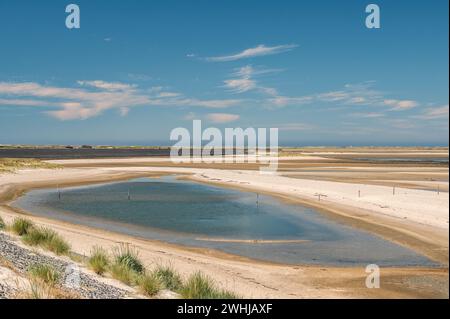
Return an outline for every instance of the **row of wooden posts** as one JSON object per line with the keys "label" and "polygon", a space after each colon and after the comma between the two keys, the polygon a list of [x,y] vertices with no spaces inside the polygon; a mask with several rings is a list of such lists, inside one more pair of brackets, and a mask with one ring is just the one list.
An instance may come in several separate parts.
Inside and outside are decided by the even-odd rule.
{"label": "row of wooden posts", "polygon": [[[315,194],[317,195],[314,195],[318,197],[318,201],[321,201],[321,197],[326,197],[326,195],[324,194]],[[61,200],[61,192],[58,184],[57,188],[58,192],[58,199]],[[259,204],[259,193],[257,193],[256,196],[256,205],[258,208]],[[128,190],[127,195],[127,199],[130,200],[131,200],[131,195],[130,190]],[[393,186],[392,191],[392,193],[395,197],[396,191],[396,186]],[[440,195],[440,186],[438,185],[436,190],[438,195]],[[362,197],[361,196],[361,190],[358,190],[358,198]]]}

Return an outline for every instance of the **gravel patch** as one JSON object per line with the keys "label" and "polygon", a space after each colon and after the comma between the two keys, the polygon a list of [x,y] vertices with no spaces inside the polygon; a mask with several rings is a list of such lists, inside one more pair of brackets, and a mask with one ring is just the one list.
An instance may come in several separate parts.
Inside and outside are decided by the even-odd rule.
{"label": "gravel patch", "polygon": [[[101,282],[92,275],[87,274],[79,270],[79,266],[75,263],[69,262],[56,257],[52,257],[44,255],[22,247],[15,243],[13,238],[4,233],[0,233],[0,248],[1,256],[10,262],[17,272],[25,275],[30,266],[37,264],[45,264],[50,265],[62,275],[58,284],[59,287],[82,298],[95,299],[115,299],[130,298],[130,293],[121,289]],[[0,298],[7,298],[11,292],[11,288],[0,283]]]}
{"label": "gravel patch", "polygon": [[1,283],[0,284],[0,299],[6,299],[13,294],[14,290],[10,287]]}

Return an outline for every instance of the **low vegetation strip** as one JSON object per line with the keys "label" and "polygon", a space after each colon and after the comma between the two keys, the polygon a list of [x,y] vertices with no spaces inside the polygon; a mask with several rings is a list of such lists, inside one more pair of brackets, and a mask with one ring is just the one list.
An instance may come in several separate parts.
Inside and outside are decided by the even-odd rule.
{"label": "low vegetation strip", "polygon": [[39,246],[45,249],[53,252],[58,255],[68,254],[70,249],[70,245],[62,238],[58,234],[52,230],[47,228],[35,226],[32,222],[27,219],[23,218],[15,218],[9,228],[17,235],[22,237],[22,241],[26,244],[32,246]]}
{"label": "low vegetation strip", "polygon": [[181,294],[184,298],[189,299],[238,299],[239,297],[233,293],[222,289],[218,288],[214,282],[211,278],[205,275],[200,272],[197,272],[190,276],[188,280],[185,284],[181,289]]}
{"label": "low vegetation strip", "polygon": [[106,252],[100,248],[95,248],[89,260],[92,269],[101,267],[102,271],[109,269],[111,273],[112,277],[128,285],[137,286],[142,294],[152,297],[158,294],[162,289],[166,289],[176,293],[187,299],[238,299],[239,297],[234,293],[218,288],[214,281],[209,277],[199,272],[194,273],[184,284],[181,276],[169,266],[159,265],[151,271],[146,270],[138,256],[137,252],[127,245],[122,245],[113,252],[113,262],[110,266],[106,262],[110,260]]}
{"label": "low vegetation strip", "polygon": [[26,235],[29,231],[34,225],[32,222],[27,219],[23,218],[15,218],[12,223],[10,227],[11,231],[17,235],[20,236]]}
{"label": "low vegetation strip", "polygon": [[4,233],[0,233],[0,250],[4,259],[20,274],[27,276],[29,275],[29,270],[40,265],[47,265],[60,274],[57,285],[64,287],[69,274],[79,274],[79,285],[70,286],[70,290],[82,298],[95,299],[117,299],[129,297],[129,293],[123,290],[101,282],[96,279],[92,276],[83,272],[76,273],[78,266],[59,258],[44,255],[19,246],[11,237]]}
{"label": "low vegetation strip", "polygon": [[[91,254],[85,261],[88,267],[98,275],[104,275],[108,273],[114,278],[130,286],[135,287],[145,296],[154,297],[162,290],[169,290],[187,299],[234,299],[239,297],[233,293],[219,288],[211,278],[199,272],[193,273],[184,284],[180,275],[170,266],[158,265],[151,271],[147,269],[139,258],[138,251],[128,245],[121,245],[112,251],[112,257],[104,248],[96,246],[92,249]],[[76,264],[71,265],[67,262],[59,258],[55,258],[32,253],[28,250],[13,243],[12,237],[0,232],[0,250],[7,260],[19,271],[26,274],[30,277],[31,292],[26,293],[24,298],[38,298],[52,296],[69,297],[80,296],[90,298],[119,298],[123,296],[122,290],[104,285],[78,270],[79,279],[76,288],[80,290],[71,295],[65,294],[63,290],[56,289],[63,284],[62,280],[68,269],[78,268]],[[19,236],[25,244],[33,247],[38,246],[59,255],[70,255],[70,246],[64,239],[51,229],[36,226],[29,220],[25,218],[15,218],[10,225],[6,225],[0,218],[0,225]],[[95,293],[95,286],[99,287],[100,294]],[[80,284],[82,276],[85,281],[85,285]],[[108,294],[109,292],[118,293],[114,296]],[[94,283],[94,289],[90,286]]]}
{"label": "low vegetation strip", "polygon": [[26,159],[6,158],[0,158],[0,173],[12,173],[20,169],[31,169],[42,168],[53,169],[61,167],[55,164],[48,163],[40,160],[34,159]]}
{"label": "low vegetation strip", "polygon": [[59,255],[67,254],[70,249],[70,245],[54,231],[46,228],[33,227],[26,235],[22,237],[23,242],[31,246],[39,246],[56,254]]}
{"label": "low vegetation strip", "polygon": [[108,255],[107,251],[100,247],[96,246],[91,250],[91,255],[88,260],[88,265],[95,273],[99,275],[103,275],[106,271],[107,273],[110,263],[110,259]]}
{"label": "low vegetation strip", "polygon": [[45,283],[51,286],[53,286],[57,284],[61,275],[55,268],[50,265],[46,264],[37,264],[33,265],[28,268],[28,272],[31,277],[41,280]]}

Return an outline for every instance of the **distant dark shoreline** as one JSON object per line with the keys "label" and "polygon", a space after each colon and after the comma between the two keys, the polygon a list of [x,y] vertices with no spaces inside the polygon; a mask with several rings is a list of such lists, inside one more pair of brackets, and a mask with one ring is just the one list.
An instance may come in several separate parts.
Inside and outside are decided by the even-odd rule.
{"label": "distant dark shoreline", "polygon": [[[89,146],[67,147],[40,147],[24,146],[22,147],[0,147],[0,158],[20,158],[25,159],[32,158],[46,160],[57,159],[90,159],[113,158],[154,157],[170,157],[170,148],[165,146],[157,147],[96,147]],[[362,153],[370,151],[370,155],[366,154],[362,155],[356,152],[352,155],[353,148],[336,148],[327,151],[337,151],[337,153],[332,155],[324,154],[320,156],[340,161],[351,162],[372,163],[397,164],[401,163],[408,164],[419,164],[444,165],[448,166],[448,157],[433,153],[440,148],[431,148],[430,154],[410,154],[404,155],[396,153],[401,151],[408,152],[408,148],[403,149],[392,149],[386,150],[380,149],[384,153],[379,154],[377,148],[360,149]],[[298,151],[303,154],[314,153],[314,151],[321,151],[321,148],[305,148]],[[280,151],[294,154],[296,153],[295,149],[281,148]],[[339,150],[351,152],[347,154],[339,154]],[[247,155],[247,150],[242,151]],[[221,154],[225,154],[224,148]],[[384,154],[389,151],[389,155]],[[193,151],[191,148],[191,156]]]}
{"label": "distant dark shoreline", "polygon": [[8,148],[4,149],[0,148],[0,158],[26,158],[49,159],[61,159],[94,158],[107,158],[130,157],[148,157],[152,156],[165,157],[170,155],[170,148],[150,148],[146,149],[130,148],[99,149],[95,148],[90,149],[88,148],[75,148],[71,149],[67,148]]}

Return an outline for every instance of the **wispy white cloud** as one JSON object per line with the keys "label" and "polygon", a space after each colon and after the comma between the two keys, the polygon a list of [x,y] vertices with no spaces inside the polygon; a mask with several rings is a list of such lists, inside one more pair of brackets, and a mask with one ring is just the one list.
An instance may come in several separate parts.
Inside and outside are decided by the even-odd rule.
{"label": "wispy white cloud", "polygon": [[206,118],[210,121],[214,123],[226,123],[233,122],[239,119],[241,117],[240,116],[236,114],[222,113],[211,113],[206,115]]}
{"label": "wispy white cloud", "polygon": [[394,111],[401,111],[410,109],[415,107],[419,105],[416,101],[410,100],[401,100],[391,99],[387,99],[383,101],[384,105],[390,106],[392,107],[391,110]]}
{"label": "wispy white cloud", "polygon": [[448,121],[449,115],[449,104],[437,107],[432,107],[425,109],[425,111],[421,114],[414,117],[416,118],[426,120],[430,120],[447,119]]}
{"label": "wispy white cloud", "polygon": [[46,86],[31,82],[23,83],[14,83],[0,82],[0,95],[5,96],[17,96],[31,98],[35,98],[30,100],[30,106],[50,106],[58,109],[47,111],[45,113],[62,120],[86,119],[100,114],[109,109],[134,106],[143,105],[149,102],[148,97],[138,94],[130,85],[119,83],[110,83],[102,81],[80,81],[80,85],[96,89],[94,91],[81,88],[70,88]]}
{"label": "wispy white cloud", "polygon": [[230,55],[211,57],[206,58],[207,61],[216,62],[226,62],[255,57],[262,56],[272,55],[281,53],[286,52],[292,50],[298,46],[294,44],[288,44],[290,45],[285,45],[271,46],[273,47],[263,45],[259,45],[253,48],[246,49],[238,53]]}
{"label": "wispy white cloud", "polygon": [[218,124],[223,123],[227,123],[235,121],[239,119],[240,115],[236,114],[226,113],[213,113],[201,114],[197,114],[194,112],[190,112],[186,114],[185,114],[182,119],[186,121],[199,120],[206,120],[210,122]]}
{"label": "wispy white cloud", "polygon": [[45,101],[41,101],[25,99],[0,99],[0,105],[17,106],[51,106],[54,104]]}
{"label": "wispy white cloud", "polygon": [[175,92],[162,92],[158,93],[157,97],[162,98],[171,98],[180,96],[182,94]]}
{"label": "wispy white cloud", "polygon": [[360,118],[377,118],[384,117],[385,115],[384,113],[372,112],[366,112],[368,113],[360,112],[354,112],[356,113],[351,113],[350,116]]}
{"label": "wispy white cloud", "polygon": [[247,92],[256,88],[256,81],[255,81],[249,77],[242,77],[244,78],[229,79],[224,81],[225,87],[231,90],[232,92],[237,93],[242,93]]}
{"label": "wispy white cloud", "polygon": [[134,86],[136,85],[124,84],[126,83],[112,82],[108,82],[97,80],[93,81],[78,81],[77,83],[82,86],[88,86],[100,89],[102,89],[110,91],[115,91],[130,90],[136,87]]}
{"label": "wispy white cloud", "polygon": [[182,99],[184,100],[172,101],[175,104],[189,106],[196,106],[210,108],[227,108],[229,107],[238,105],[243,102],[242,100],[238,99],[226,99],[222,100],[218,99],[214,100],[208,100],[188,99]]}
{"label": "wispy white cloud", "polygon": [[276,96],[267,100],[271,106],[280,107],[282,107],[290,105],[302,105],[311,103],[314,101],[314,97],[310,96],[296,97],[278,96]]}
{"label": "wispy white cloud", "polygon": [[224,81],[224,87],[228,88],[231,92],[236,93],[242,93],[247,92],[253,90],[258,90],[258,91],[271,96],[277,95],[277,90],[273,88],[261,86],[255,78],[260,75],[281,71],[276,69],[256,69],[250,65],[245,66],[237,69],[232,75],[233,78]]}
{"label": "wispy white cloud", "polygon": [[382,107],[390,107],[389,110],[396,111],[405,111],[419,106],[418,102],[413,100],[395,99],[387,99],[383,93],[373,88],[373,82],[365,82],[358,84],[346,84],[343,89],[339,90],[319,93],[297,97],[291,97],[278,95],[268,100],[269,104],[278,107],[282,107],[290,105],[302,105],[316,102],[331,103],[341,105],[346,105],[350,106],[354,105]]}
{"label": "wispy white cloud", "polygon": [[165,92],[160,89],[151,91],[140,90],[134,85],[124,83],[97,81],[79,81],[78,84],[82,87],[74,88],[47,86],[32,82],[18,83],[0,82],[0,105],[48,107],[51,109],[45,111],[48,115],[63,120],[87,119],[98,115],[110,109],[117,109],[122,116],[126,115],[132,107],[148,105],[155,106],[188,106],[210,108],[225,108],[237,105],[243,101],[236,99],[222,99],[204,100],[185,97],[181,94],[173,92]]}

